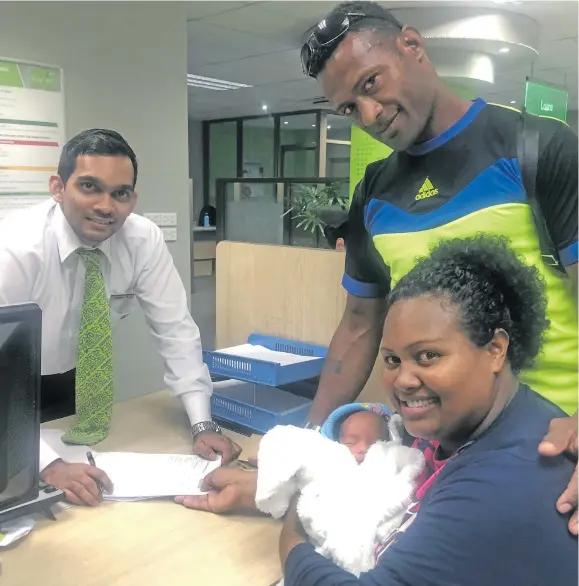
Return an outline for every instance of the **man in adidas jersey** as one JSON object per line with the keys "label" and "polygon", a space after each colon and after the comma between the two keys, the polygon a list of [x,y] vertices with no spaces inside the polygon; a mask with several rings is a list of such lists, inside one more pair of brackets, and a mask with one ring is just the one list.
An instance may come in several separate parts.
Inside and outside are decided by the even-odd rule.
{"label": "man in adidas jersey", "polygon": [[[354,196],[350,210],[344,283],[348,296],[345,313],[332,341],[307,426],[317,428],[336,407],[354,400],[362,390],[375,362],[382,331],[386,295],[391,285],[412,267],[417,256],[427,256],[432,245],[445,238],[466,237],[483,231],[507,236],[516,250],[539,269],[547,282],[549,331],[542,356],[532,371],[523,373],[522,380],[572,414],[577,408],[577,321],[576,298],[577,276],[577,137],[563,124],[555,120],[540,119],[540,155],[537,177],[537,193],[548,228],[567,270],[566,276],[543,263],[516,156],[517,111],[487,104],[483,101],[465,102],[443,84],[425,53],[423,40],[416,30],[401,26],[387,10],[371,2],[349,2],[336,7],[315,29],[302,50],[302,63],[305,73],[317,79],[333,106],[372,136],[395,150],[388,159],[370,165]],[[258,475],[222,466],[206,478],[202,489],[210,491],[204,496],[180,497],[178,501],[187,507],[216,512],[253,507]],[[539,449],[547,457],[565,451],[577,455],[577,416],[555,420]],[[577,507],[577,475],[556,504],[562,515]],[[577,513],[569,523],[570,532],[578,534]]]}
{"label": "man in adidas jersey", "polygon": [[[336,7],[313,31],[301,52],[303,72],[316,79],[334,108],[379,141],[395,150],[387,159],[369,165],[353,196],[349,219],[349,235],[343,284],[348,293],[346,311],[330,345],[327,361],[309,417],[309,426],[319,426],[337,406],[354,400],[362,390],[375,362],[381,335],[386,296],[391,286],[441,239],[471,236],[481,231],[505,235],[520,254],[539,269],[547,284],[549,329],[541,355],[532,370],[522,373],[522,380],[570,414],[577,410],[578,373],[577,286],[577,206],[578,160],[577,137],[564,123],[543,117],[537,121],[540,138],[536,188],[536,196],[551,237],[567,273],[555,270],[544,262],[517,160],[516,138],[520,113],[513,109],[486,104],[483,100],[465,101],[450,90],[439,77],[425,52],[422,36],[413,28],[403,26],[384,8],[371,2],[347,2]],[[577,416],[564,423],[577,432]]]}

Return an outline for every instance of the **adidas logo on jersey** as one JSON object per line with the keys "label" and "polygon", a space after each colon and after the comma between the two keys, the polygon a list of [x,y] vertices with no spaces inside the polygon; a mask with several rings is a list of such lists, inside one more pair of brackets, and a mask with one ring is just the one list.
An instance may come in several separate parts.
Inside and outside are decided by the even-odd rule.
{"label": "adidas logo on jersey", "polygon": [[434,187],[429,177],[427,177],[415,198],[417,201],[429,198],[438,195],[439,190]]}

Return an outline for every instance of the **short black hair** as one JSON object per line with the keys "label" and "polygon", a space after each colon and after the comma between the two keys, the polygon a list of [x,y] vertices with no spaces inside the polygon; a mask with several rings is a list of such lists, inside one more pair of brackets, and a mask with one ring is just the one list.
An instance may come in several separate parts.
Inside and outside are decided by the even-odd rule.
{"label": "short black hair", "polygon": [[133,150],[123,137],[118,133],[112,130],[102,129],[89,129],[78,134],[68,141],[63,148],[58,165],[58,174],[65,186],[76,167],[76,161],[79,156],[87,155],[94,156],[125,156],[130,159],[134,170],[133,181],[133,188],[136,184],[138,171],[138,164],[136,156]]}
{"label": "short black hair", "polygon": [[395,37],[400,33],[403,27],[401,23],[384,7],[374,2],[368,1],[359,1],[357,2],[344,2],[338,5],[326,16],[326,20],[338,14],[363,14],[365,17],[359,17],[351,22],[348,33],[336,40],[338,41],[327,46],[327,50],[320,51],[313,60],[310,66],[310,72],[313,77],[317,77],[324,68],[327,62],[341,43],[347,36],[347,34],[368,30],[380,32],[384,34],[388,37]]}
{"label": "short black hair", "polygon": [[544,289],[544,280],[535,266],[526,265],[510,247],[507,239],[499,236],[480,235],[470,238],[447,240],[434,249],[429,257],[421,259],[396,285],[389,296],[389,308],[397,301],[427,295],[447,298],[459,308],[461,326],[473,343],[480,347],[490,342],[496,329],[502,328],[508,333],[510,341],[506,357],[514,373],[532,365],[541,348],[545,331],[549,324],[546,315],[546,299]]}
{"label": "short black hair", "polygon": [[338,225],[327,225],[324,229],[324,235],[329,245],[333,249],[335,249],[338,239],[341,237],[346,245],[348,239],[349,233],[349,225],[347,220]]}
{"label": "short black hair", "polygon": [[380,426],[381,438],[383,441],[387,441],[391,439],[391,435],[389,426],[390,416],[384,416],[370,409],[361,409],[361,410],[348,413],[338,419],[334,425],[334,429],[337,430],[338,438],[341,434],[343,425],[348,419],[360,413],[369,413],[380,420]]}

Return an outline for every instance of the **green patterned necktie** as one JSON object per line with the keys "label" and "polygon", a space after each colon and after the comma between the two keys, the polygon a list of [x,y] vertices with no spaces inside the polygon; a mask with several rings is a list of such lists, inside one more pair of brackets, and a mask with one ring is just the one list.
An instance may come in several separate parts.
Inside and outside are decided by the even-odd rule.
{"label": "green patterned necktie", "polygon": [[83,303],[81,312],[76,369],[76,392],[75,396],[76,416],[75,422],[69,431],[63,435],[62,440],[67,443],[92,445],[101,441],[107,436],[112,413],[114,392],[113,387],[112,336],[109,302],[100,266],[100,251],[96,249],[78,249],[77,252],[83,259],[86,269]]}

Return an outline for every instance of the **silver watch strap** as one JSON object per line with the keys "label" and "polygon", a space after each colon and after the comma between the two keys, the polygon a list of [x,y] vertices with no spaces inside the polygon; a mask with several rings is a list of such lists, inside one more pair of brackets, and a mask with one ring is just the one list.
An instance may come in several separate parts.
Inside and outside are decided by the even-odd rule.
{"label": "silver watch strap", "polygon": [[321,426],[319,425],[314,424],[308,421],[308,422],[305,423],[304,428],[305,429],[310,429],[320,433],[321,430]]}
{"label": "silver watch strap", "polygon": [[196,424],[191,427],[191,434],[193,438],[194,438],[201,433],[206,431],[210,431],[216,433],[222,433],[221,429],[218,424],[212,421],[203,421],[205,422],[200,422]]}

